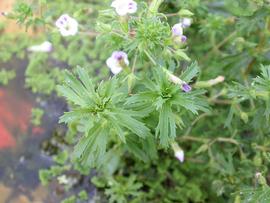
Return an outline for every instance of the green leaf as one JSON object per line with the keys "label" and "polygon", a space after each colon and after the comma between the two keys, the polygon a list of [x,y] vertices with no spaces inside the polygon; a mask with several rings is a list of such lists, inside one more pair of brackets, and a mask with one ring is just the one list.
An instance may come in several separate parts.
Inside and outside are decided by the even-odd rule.
{"label": "green leaf", "polygon": [[168,147],[170,142],[176,137],[176,133],[175,129],[176,127],[174,118],[172,113],[171,106],[167,103],[166,103],[161,107],[159,117],[159,122],[156,129],[156,136],[158,136],[160,140],[160,144],[164,147]]}
{"label": "green leaf", "polygon": [[175,54],[178,58],[183,59],[187,61],[191,61],[191,60],[185,52],[181,50],[177,50],[176,52],[175,50]]}
{"label": "green leaf", "polygon": [[142,138],[146,138],[147,136],[151,136],[150,130],[145,126],[145,124],[133,118],[129,115],[125,114],[118,114],[117,117],[118,121],[120,125],[129,129],[129,130],[137,135]]}
{"label": "green leaf", "polygon": [[197,62],[192,63],[189,67],[188,65],[187,69],[181,74],[180,78],[187,83],[190,83],[193,78],[197,76],[200,70],[199,69]]}

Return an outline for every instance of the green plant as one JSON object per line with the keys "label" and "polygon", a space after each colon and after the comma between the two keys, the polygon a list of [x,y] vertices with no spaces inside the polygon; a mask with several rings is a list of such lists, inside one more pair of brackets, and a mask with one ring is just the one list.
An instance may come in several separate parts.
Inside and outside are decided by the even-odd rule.
{"label": "green plant", "polygon": [[[34,53],[30,55],[30,61],[26,73],[26,85],[35,92],[50,94],[55,91],[66,98],[71,109],[61,117],[60,121],[67,123],[68,152],[55,159],[58,165],[48,171],[41,171],[41,181],[46,182],[55,176],[59,177],[66,170],[76,169],[85,174],[92,168],[96,168],[98,174],[92,180],[106,200],[113,202],[258,202],[268,202],[269,189],[267,181],[260,175],[260,184],[254,175],[260,172],[268,178],[269,172],[269,118],[270,74],[269,61],[270,11],[269,2],[263,0],[249,1],[245,0],[207,1],[194,0],[190,1],[159,0],[130,2],[131,8],[119,1],[114,3],[112,9],[107,9],[111,2],[94,2],[93,12],[89,9],[87,1],[71,1],[70,5],[62,4],[57,11],[52,9],[59,2],[47,2],[48,8],[42,17],[48,32],[47,38],[52,42],[55,50],[51,53]],[[61,30],[76,26],[73,20],[72,26],[52,27],[53,22],[63,13],[67,13],[80,24],[79,31],[65,38],[60,36]],[[15,10],[16,18],[27,26],[35,9],[28,5],[23,9]],[[3,60],[9,60],[14,50],[3,52]],[[109,70],[116,75],[109,78]],[[27,16],[26,21],[21,20],[22,16]],[[71,197],[71,201],[76,201],[76,197]],[[187,27],[192,21],[192,27]],[[64,68],[71,69],[63,72]],[[61,16],[60,21],[66,16]]]}
{"label": "green plant", "polygon": [[0,71],[0,84],[5,85],[7,85],[9,81],[15,78],[16,76],[16,72],[14,70],[10,70],[8,71],[4,69]]}

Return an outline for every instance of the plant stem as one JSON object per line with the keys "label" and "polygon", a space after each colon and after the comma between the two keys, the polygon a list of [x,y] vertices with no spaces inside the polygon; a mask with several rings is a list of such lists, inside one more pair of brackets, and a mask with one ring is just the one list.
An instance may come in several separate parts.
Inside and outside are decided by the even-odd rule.
{"label": "plant stem", "polygon": [[95,37],[99,35],[101,33],[91,31],[88,31],[84,32],[80,32],[80,34],[82,34],[87,35],[91,37]]}
{"label": "plant stem", "polygon": [[232,138],[229,138],[219,137],[213,140],[209,138],[202,138],[191,136],[184,136],[180,137],[180,139],[189,141],[193,141],[205,143],[209,143],[210,141],[211,140],[212,140],[210,144],[211,145],[215,143],[216,142],[223,142],[230,143],[235,145],[239,145],[238,141]]}
{"label": "plant stem", "polygon": [[165,14],[166,17],[170,17],[179,16],[179,14],[177,13],[168,13],[170,14]]}
{"label": "plant stem", "polygon": [[147,50],[144,50],[144,52],[152,63],[156,66],[158,64],[156,62]]}
{"label": "plant stem", "polygon": [[116,35],[124,39],[128,39],[128,37],[126,37],[126,36],[121,34],[114,30],[112,30],[111,33]]}
{"label": "plant stem", "polygon": [[138,50],[136,50],[135,56],[132,67],[132,71],[133,75],[135,71],[135,68],[137,60],[138,54]]}

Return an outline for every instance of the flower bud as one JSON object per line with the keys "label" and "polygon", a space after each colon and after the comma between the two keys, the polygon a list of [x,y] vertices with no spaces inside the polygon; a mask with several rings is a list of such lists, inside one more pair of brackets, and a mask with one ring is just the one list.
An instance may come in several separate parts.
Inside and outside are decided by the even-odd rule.
{"label": "flower bud", "polygon": [[190,86],[186,83],[185,82],[182,86],[182,90],[185,92],[190,92],[192,90],[191,86]]}
{"label": "flower bud", "polygon": [[174,150],[174,154],[177,159],[182,163],[184,162],[184,152],[179,145],[175,142],[174,141],[171,145],[173,150]]}
{"label": "flower bud", "polygon": [[178,77],[169,72],[170,71],[165,70],[166,74],[169,76],[169,80],[175,84],[176,84],[180,85],[181,89],[185,92],[190,92],[192,90],[191,86],[186,83],[186,82],[182,80]]}
{"label": "flower bud", "polygon": [[200,81],[196,83],[196,87],[204,88],[213,86],[220,83],[224,82],[225,78],[224,76],[218,76],[217,78],[206,81]]}
{"label": "flower bud", "polygon": [[53,48],[52,44],[50,42],[47,41],[43,42],[43,43],[39,45],[35,45],[28,48],[28,51],[33,52],[46,52],[44,53],[48,52],[51,52]]}

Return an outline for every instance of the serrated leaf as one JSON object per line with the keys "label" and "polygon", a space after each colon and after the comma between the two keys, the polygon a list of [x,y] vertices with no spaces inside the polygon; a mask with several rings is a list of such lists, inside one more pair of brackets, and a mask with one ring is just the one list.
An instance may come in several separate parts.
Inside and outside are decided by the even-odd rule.
{"label": "serrated leaf", "polygon": [[187,83],[190,83],[193,78],[197,76],[200,70],[199,69],[197,62],[195,62],[193,63],[187,67],[187,69],[181,74],[180,78]]}
{"label": "serrated leaf", "polygon": [[118,121],[121,126],[125,127],[131,131],[132,132],[139,136],[139,137],[144,138],[148,136],[151,136],[150,131],[145,125],[145,124],[133,118],[129,115],[123,114],[118,114],[117,117]]}

